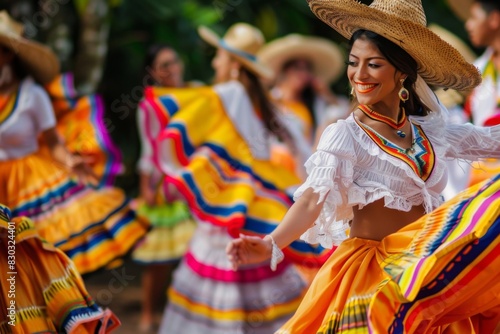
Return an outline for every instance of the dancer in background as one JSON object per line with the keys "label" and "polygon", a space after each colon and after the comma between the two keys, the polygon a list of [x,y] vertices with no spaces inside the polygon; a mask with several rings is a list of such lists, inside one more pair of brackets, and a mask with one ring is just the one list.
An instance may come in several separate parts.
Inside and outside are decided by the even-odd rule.
{"label": "dancer in background", "polygon": [[[0,15],[0,90],[1,99],[0,116],[0,202],[11,208],[14,216],[26,216],[33,220],[40,236],[66,253],[73,261],[81,274],[88,273],[103,267],[125,254],[148,229],[148,224],[136,218],[134,213],[129,207],[124,192],[117,188],[103,187],[98,189],[85,185],[99,183],[98,178],[86,162],[86,157],[69,152],[55,129],[56,121],[50,100],[43,88],[37,83],[46,84],[52,81],[58,73],[58,62],[55,56],[49,49],[38,43],[21,37],[22,25],[13,21],[4,10]],[[48,147],[49,154],[41,150],[38,144],[39,135]]]}
{"label": "dancer in background", "polygon": [[110,310],[103,310],[95,303],[86,290],[82,279],[71,260],[60,250],[39,237],[33,222],[28,217],[12,217],[11,210],[0,203],[0,251],[4,260],[0,262],[0,277],[2,281],[0,288],[0,333],[6,333],[23,334],[28,333],[76,333],[80,334],[91,333],[108,333],[119,326],[120,322]]}
{"label": "dancer in background", "polygon": [[[486,47],[486,50],[474,63],[479,69],[482,75],[483,80],[481,84],[472,91],[466,103],[465,108],[474,124],[482,126],[491,126],[500,124],[500,2],[493,0],[475,0],[470,7],[470,13],[465,25],[467,31],[472,44],[477,47]],[[489,178],[496,174],[500,173],[500,159],[490,159],[473,165],[471,171],[470,184],[474,184]]]}
{"label": "dancer in background", "polygon": [[315,152],[307,162],[308,178],[295,193],[295,202],[277,228],[264,238],[243,236],[228,244],[228,255],[235,268],[269,259],[278,261],[282,258],[280,250],[301,235],[307,242],[340,245],[320,270],[294,316],[276,333],[493,333],[500,319],[500,175],[467,190],[444,204],[440,195],[447,182],[446,159],[475,160],[488,157],[500,158],[500,126],[482,128],[469,124],[447,124],[443,114],[447,112],[428,85],[465,91],[475,88],[482,80],[474,65],[465,61],[458,51],[427,28],[425,13],[420,0],[375,0],[369,6],[349,0],[309,0],[309,6],[318,17],[350,41],[347,76],[355,92],[358,106],[346,120],[340,120],[326,129]]}
{"label": "dancer in background", "polygon": [[[441,87],[434,90],[441,103],[445,106],[449,113],[446,116],[446,122],[453,124],[464,124],[470,121],[468,116],[464,109],[466,95],[470,92],[459,92],[453,89],[445,89]],[[459,160],[451,160],[447,162],[448,172],[448,182],[442,193],[445,200],[449,200],[468,187],[470,182],[471,164],[470,162]],[[467,62],[472,63],[476,58],[474,52],[458,37],[442,27],[432,22],[428,27],[434,33],[457,49]]]}
{"label": "dancer in background", "polygon": [[175,272],[160,330],[161,333],[270,333],[279,328],[293,313],[300,301],[306,285],[293,266],[293,262],[306,262],[319,265],[329,256],[322,248],[309,246],[299,241],[286,250],[289,258],[271,269],[268,262],[249,266],[233,273],[225,254],[225,246],[232,238],[241,234],[262,235],[271,232],[291,204],[290,192],[301,182],[295,170],[272,161],[274,143],[284,144],[295,156],[307,156],[310,152],[298,127],[294,128],[272,105],[260,80],[272,78],[272,72],[255,58],[265,41],[259,29],[244,23],[237,23],[230,27],[222,39],[206,27],[199,28],[200,37],[218,49],[212,65],[215,70],[215,85],[207,87],[172,89],[166,88],[150,88],[146,90],[144,106],[154,111],[160,121],[146,122],[146,127],[160,127],[161,132],[156,143],[157,164],[165,175],[164,188],[173,187],[187,203],[198,224],[186,254]]}
{"label": "dancer in background", "polygon": [[[195,228],[195,224],[190,215],[187,205],[171,196],[166,197],[161,190],[160,185],[163,178],[161,173],[154,164],[153,157],[154,142],[159,133],[160,127],[153,128],[145,126],[146,121],[160,123],[162,119],[157,119],[156,114],[146,107],[142,107],[143,103],[141,101],[137,113],[137,119],[141,144],[141,155],[138,165],[140,180],[140,195],[137,213],[151,223],[153,228],[136,246],[132,254],[133,260],[145,266],[142,269],[142,284],[143,290],[141,315],[139,329],[144,332],[152,330],[154,326],[154,306],[162,297],[171,280],[171,275],[178,262],[185,253],[190,239]],[[183,77],[183,63],[176,51],[166,44],[155,44],[150,47],[147,53],[144,65],[155,87],[186,87],[196,85],[196,83],[185,83]]]}
{"label": "dancer in background", "polygon": [[305,136],[313,146],[316,128],[346,117],[350,111],[349,102],[346,98],[336,95],[330,90],[329,85],[338,79],[344,68],[344,56],[339,47],[331,41],[317,37],[292,34],[277,39],[265,45],[259,52],[258,58],[276,73],[276,78],[271,92],[272,96],[284,112],[293,114],[299,119]]}

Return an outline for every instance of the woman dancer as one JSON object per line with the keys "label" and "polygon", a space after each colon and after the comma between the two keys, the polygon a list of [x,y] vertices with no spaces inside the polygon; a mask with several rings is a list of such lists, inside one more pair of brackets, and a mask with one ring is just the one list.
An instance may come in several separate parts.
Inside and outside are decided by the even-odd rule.
{"label": "woman dancer", "polygon": [[[162,179],[162,173],[155,167],[153,159],[153,145],[158,133],[149,132],[150,128],[145,127],[146,120],[151,121],[161,122],[154,113],[149,113],[150,109],[141,102],[137,112],[137,117],[141,143],[141,155],[138,165],[140,177],[140,198],[138,202],[138,214],[148,220],[153,226],[152,230],[137,244],[132,254],[133,260],[144,266],[142,270],[142,285],[143,289],[142,310],[139,329],[145,332],[151,330],[154,324],[154,309],[155,303],[170,284],[172,271],[186,251],[188,243],[195,228],[195,224],[190,215],[187,205],[181,201],[175,200],[170,196],[166,199],[159,187]],[[152,76],[153,86],[160,87],[187,87],[197,84],[184,82],[182,61],[176,51],[166,44],[155,44],[149,48],[144,65],[148,73]]]}
{"label": "woman dancer", "polygon": [[261,31],[247,24],[239,23],[230,27],[222,39],[206,27],[198,29],[202,38],[218,50],[212,62],[215,72],[216,86],[181,89],[153,88],[146,91],[145,106],[156,112],[160,121],[145,125],[162,129],[156,143],[157,163],[165,175],[164,187],[174,187],[188,204],[198,224],[186,254],[175,273],[168,297],[169,301],[160,329],[160,333],[269,333],[280,327],[292,314],[299,302],[305,289],[305,284],[294,268],[292,261],[317,265],[325,260],[327,255],[322,248],[315,248],[299,242],[286,250],[292,260],[285,261],[271,270],[267,263],[249,266],[237,273],[233,273],[225,255],[225,245],[233,236],[243,233],[258,235],[272,231],[291,203],[288,194],[300,181],[295,171],[271,160],[274,144],[286,145],[291,152],[309,153],[299,129],[290,127],[286,119],[280,116],[271,104],[259,79],[272,77],[270,70],[257,61],[255,55],[264,43]]}
{"label": "woman dancer", "polygon": [[264,46],[258,55],[260,60],[276,73],[276,81],[270,93],[284,112],[293,113],[300,121],[305,136],[313,145],[317,128],[346,117],[350,110],[349,101],[335,94],[330,90],[329,85],[338,79],[344,68],[344,54],[336,44],[323,38],[292,34],[277,39]]}
{"label": "woman dancer", "polygon": [[[81,155],[70,153],[56,132],[54,112],[47,94],[37,82],[45,84],[53,80],[58,72],[58,61],[51,51],[38,43],[21,37],[22,26],[11,19],[6,12],[2,12],[0,23],[0,66],[1,70],[0,89],[1,100],[0,117],[0,201],[11,208],[14,216],[27,216],[33,220],[40,236],[61,249],[72,259],[81,274],[87,273],[103,267],[126,253],[147,230],[148,224],[136,219],[134,212],[129,209],[127,199],[121,190],[109,187],[95,189],[84,184],[97,183],[98,179]],[[39,135],[49,149],[50,154],[43,153],[38,144]]]}
{"label": "woman dancer", "polygon": [[475,159],[491,156],[500,157],[500,127],[481,128],[468,124],[447,124],[444,119],[444,109],[427,85],[464,90],[477,86],[482,79],[475,67],[465,61],[459,52],[428,29],[420,0],[376,0],[369,6],[346,0],[310,0],[309,5],[317,16],[351,41],[347,74],[359,104],[350,117],[327,128],[323,134],[316,153],[307,161],[308,178],[295,194],[296,201],[276,230],[264,238],[242,237],[230,242],[227,250],[234,267],[277,257],[280,249],[301,235],[310,242],[320,242],[324,245],[341,244],[320,270],[294,316],[278,333],[331,333],[352,332],[389,333],[492,333],[500,320],[500,256],[500,176],[469,189],[443,205],[440,194],[447,181],[445,160],[449,158]]}

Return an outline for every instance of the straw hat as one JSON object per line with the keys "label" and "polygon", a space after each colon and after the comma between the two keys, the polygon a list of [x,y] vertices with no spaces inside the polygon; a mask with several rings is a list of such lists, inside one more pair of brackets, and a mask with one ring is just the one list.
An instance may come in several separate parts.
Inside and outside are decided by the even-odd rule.
{"label": "straw hat", "polygon": [[354,0],[308,0],[311,9],[319,18],[349,40],[356,30],[363,29],[375,32],[400,46],[414,58],[418,65],[418,73],[429,85],[452,88],[458,90],[468,90],[478,85],[482,81],[479,71],[462,57],[458,51],[426,27],[426,17],[420,0],[375,0],[368,6]]}
{"label": "straw hat", "polygon": [[442,39],[448,43],[456,49],[464,58],[468,62],[472,63],[477,59],[477,55],[474,52],[464,41],[454,34],[448,30],[435,23],[431,23],[428,27],[430,30],[436,34]]}
{"label": "straw hat", "polygon": [[447,2],[450,8],[455,14],[457,17],[463,21],[465,21],[469,18],[470,14],[470,9],[474,1],[475,0],[447,0]]}
{"label": "straw hat", "polygon": [[25,67],[27,71],[34,79],[43,84],[50,82],[59,73],[59,62],[55,54],[47,47],[37,42],[22,37],[23,29],[23,25],[13,20],[6,11],[0,11],[0,45],[8,48],[17,56]]}
{"label": "straw hat", "polygon": [[235,58],[246,68],[255,74],[266,79],[272,79],[275,73],[257,60],[257,52],[261,49],[265,42],[264,38],[260,30],[246,23],[236,23],[229,28],[223,38],[221,38],[213,31],[205,26],[201,26],[198,28],[198,32],[202,39],[213,46],[218,48],[222,48],[230,53]]}
{"label": "straw hat", "polygon": [[327,83],[333,82],[342,74],[344,67],[344,57],[342,51],[335,43],[323,38],[313,37],[296,34],[291,34],[275,40],[264,46],[258,54],[259,59],[275,71],[275,73],[279,73],[287,61],[298,58],[304,58],[310,61],[313,66],[313,70],[315,75]]}
{"label": "straw hat", "polygon": [[[469,62],[473,62],[477,57],[471,49],[465,42],[455,35],[449,31],[442,27],[434,23],[429,24],[428,28],[454,47],[458,50],[465,60]],[[448,108],[454,107],[454,106],[462,104],[465,98],[463,95],[455,90],[451,89],[443,90],[445,89],[439,89],[435,91],[435,92],[441,102]]]}

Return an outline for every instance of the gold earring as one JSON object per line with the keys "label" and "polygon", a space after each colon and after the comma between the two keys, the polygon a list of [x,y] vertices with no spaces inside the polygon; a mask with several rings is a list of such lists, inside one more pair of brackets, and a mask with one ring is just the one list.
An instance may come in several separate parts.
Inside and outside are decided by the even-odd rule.
{"label": "gold earring", "polygon": [[355,92],[354,87],[351,87],[350,95],[353,99],[355,96]]}
{"label": "gold earring", "polygon": [[398,93],[398,95],[401,101],[404,103],[409,99],[409,91],[404,87],[404,83],[405,79],[401,79],[400,81],[402,86]]}

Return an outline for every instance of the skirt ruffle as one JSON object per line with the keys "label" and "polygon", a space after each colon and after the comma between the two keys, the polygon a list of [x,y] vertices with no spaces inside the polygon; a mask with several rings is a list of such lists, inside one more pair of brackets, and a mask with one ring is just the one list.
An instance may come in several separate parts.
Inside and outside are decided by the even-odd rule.
{"label": "skirt ruffle", "polygon": [[100,177],[100,185],[112,185],[116,176],[122,172],[122,157],[120,151],[109,135],[109,130],[113,127],[105,118],[104,103],[99,95],[95,94],[80,96],[74,86],[72,73],[64,73],[56,78],[55,80],[45,87],[50,97],[57,120],[56,129],[70,151],[89,158],[89,163],[96,175]]}
{"label": "skirt ruffle", "polygon": [[96,189],[76,183],[62,167],[47,159],[43,153],[36,153],[29,156],[14,160],[0,162],[0,200],[12,209],[13,215],[30,217],[34,222],[37,230],[41,237],[62,250],[72,259],[81,274],[90,272],[105,266],[115,259],[127,253],[133,246],[148,230],[149,224],[135,216],[123,191],[117,188],[105,187]]}
{"label": "skirt ruffle", "polygon": [[352,238],[343,242],[320,270],[295,315],[278,333],[444,333],[493,333],[500,320],[500,175],[485,183],[477,185],[463,192],[431,213],[380,241]]}
{"label": "skirt ruffle", "polygon": [[141,264],[162,264],[177,261],[186,253],[189,242],[196,228],[196,224],[190,215],[188,207],[183,202],[175,201],[176,202],[159,204],[151,207],[143,203],[139,205],[137,212],[138,216],[150,222],[153,227],[147,234],[136,246],[132,254],[133,260]]}
{"label": "skirt ruffle", "polygon": [[288,261],[280,263],[276,271],[271,271],[268,263],[252,266],[235,271],[231,269],[224,249],[231,238],[226,229],[203,222],[198,222],[198,227],[191,241],[189,250],[182,260],[174,275],[173,282],[168,294],[169,303],[165,311],[160,332],[169,334],[192,333],[217,334],[272,333],[289,319],[299,304],[305,290],[305,284],[296,271],[293,264]]}
{"label": "skirt ruffle", "polygon": [[0,276],[2,283],[0,287],[0,333],[85,333],[108,333],[120,325],[118,318],[108,309],[104,310],[97,306],[86,290],[83,281],[73,264],[64,253],[43,240],[38,235],[32,221],[24,217],[11,218],[10,210],[0,204],[0,253],[12,256],[5,261],[0,261]]}

